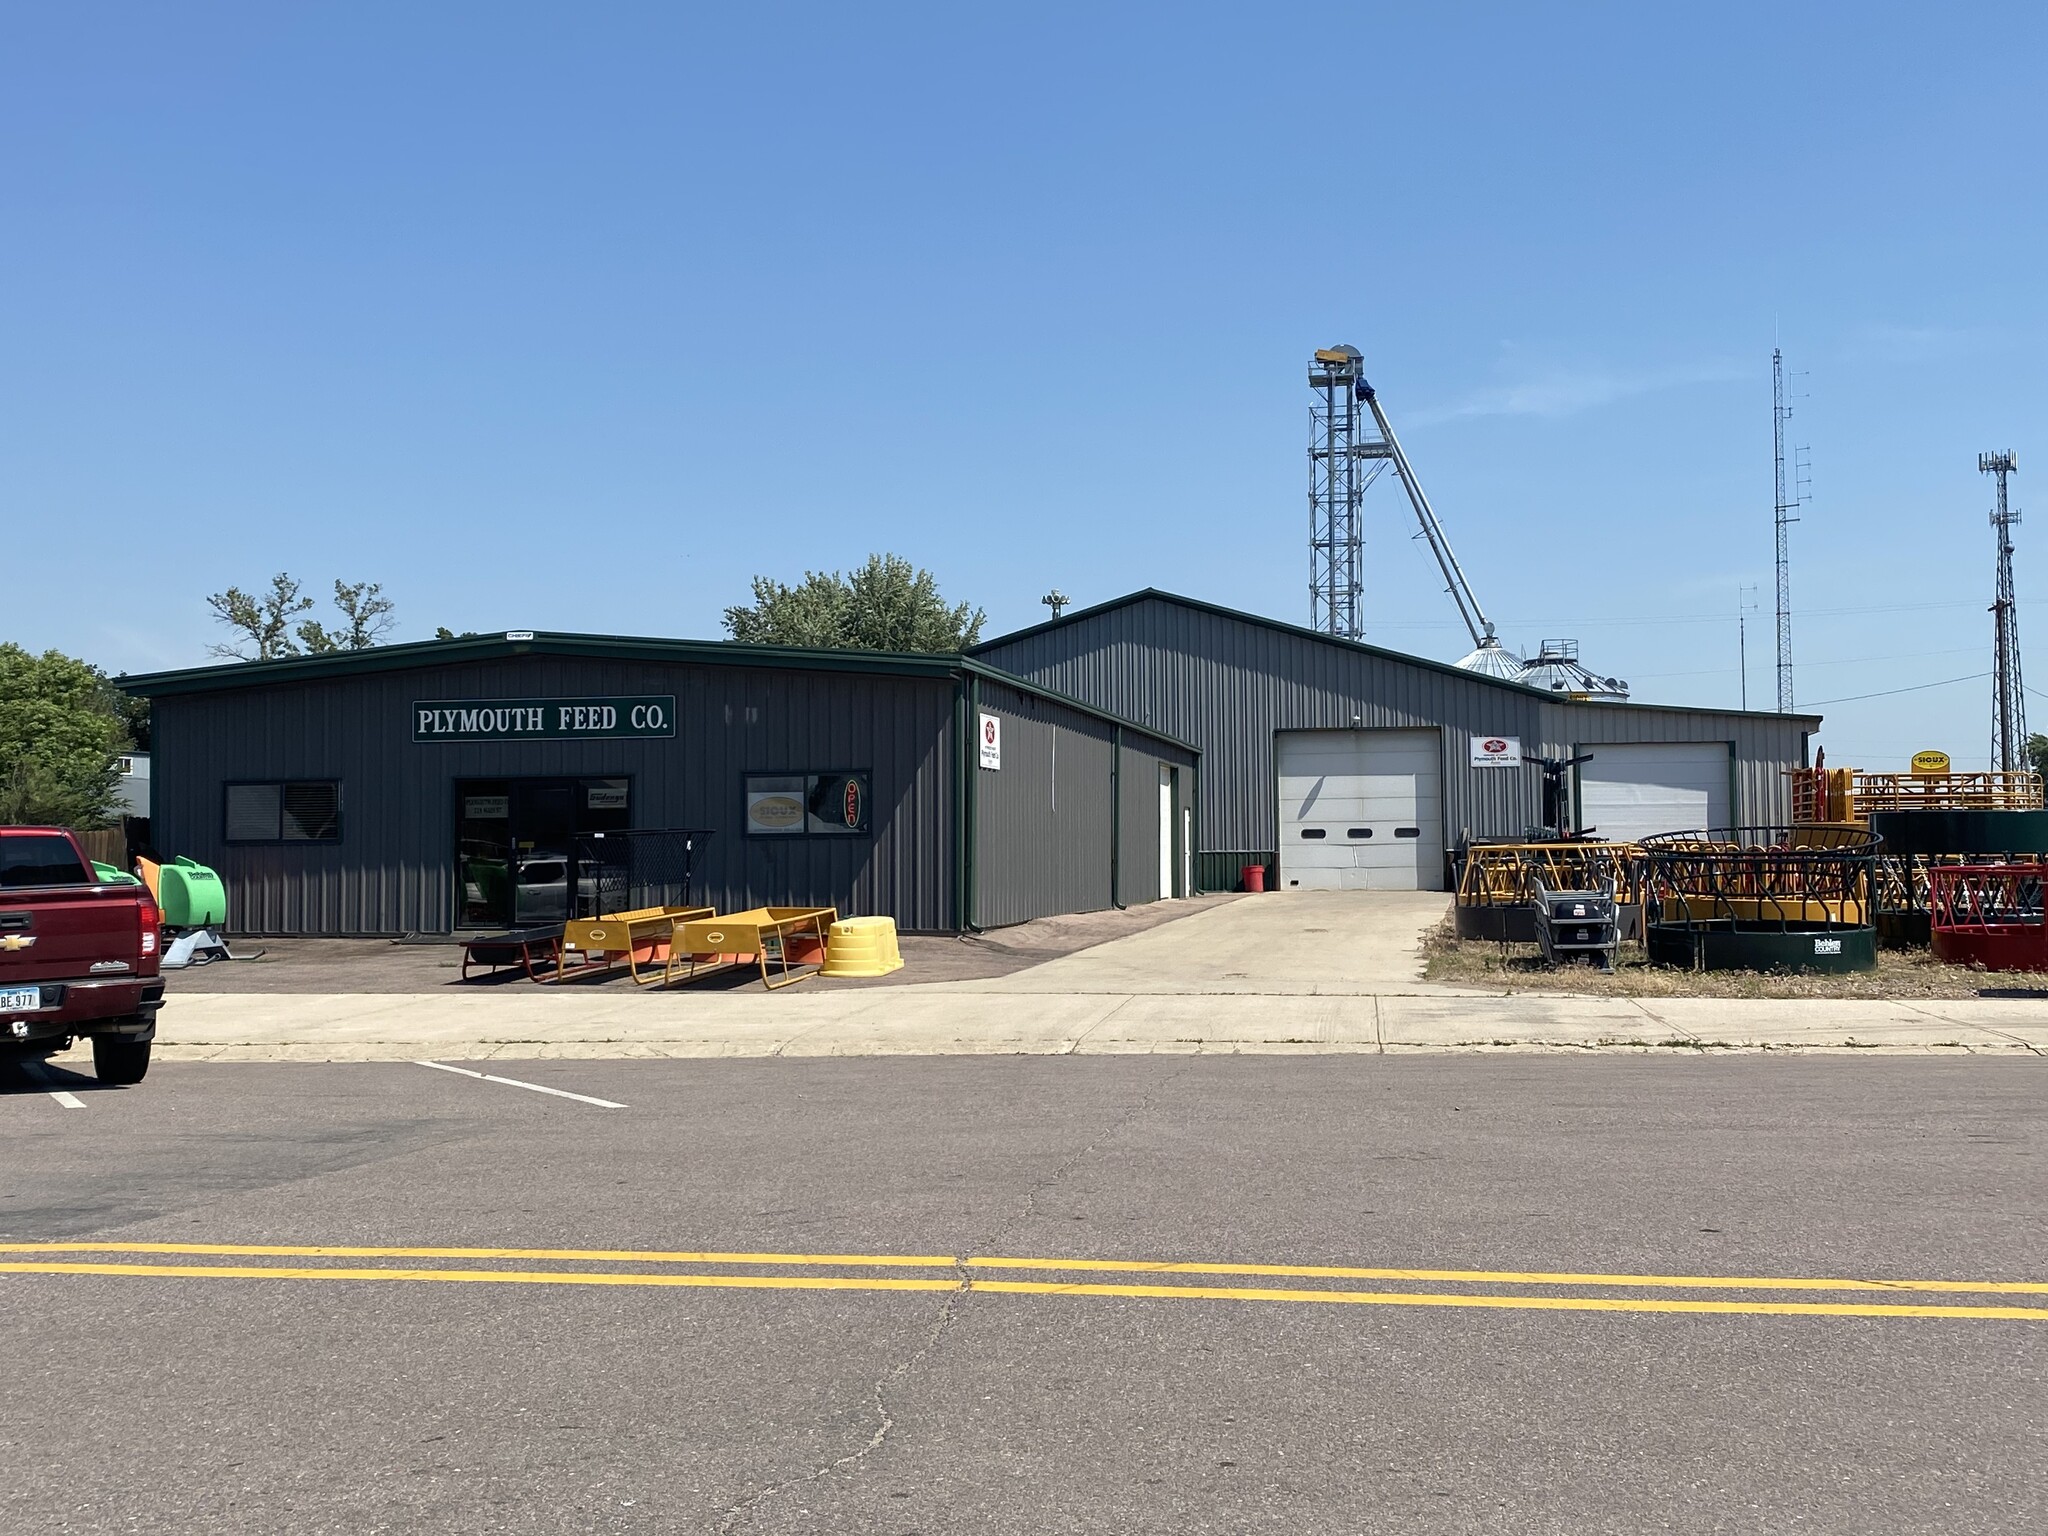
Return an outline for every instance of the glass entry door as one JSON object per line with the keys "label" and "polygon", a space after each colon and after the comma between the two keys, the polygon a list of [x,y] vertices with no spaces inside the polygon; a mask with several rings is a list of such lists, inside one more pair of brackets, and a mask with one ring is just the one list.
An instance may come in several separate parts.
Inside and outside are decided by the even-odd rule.
{"label": "glass entry door", "polygon": [[456,925],[460,928],[522,927],[559,922],[573,916],[596,916],[596,874],[580,867],[576,840],[581,834],[630,828],[630,783],[625,777],[476,779],[456,781]]}

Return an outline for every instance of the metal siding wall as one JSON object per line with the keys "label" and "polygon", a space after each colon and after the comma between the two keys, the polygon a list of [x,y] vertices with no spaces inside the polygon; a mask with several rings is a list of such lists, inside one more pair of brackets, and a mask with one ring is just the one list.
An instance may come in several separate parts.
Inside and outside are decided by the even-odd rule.
{"label": "metal siding wall", "polygon": [[1198,845],[1202,850],[1272,851],[1277,842],[1272,733],[1278,729],[1438,727],[1444,735],[1446,837],[1453,846],[1464,836],[1520,835],[1540,815],[1540,784],[1534,771],[1470,768],[1470,735],[1517,736],[1527,752],[1559,756],[1574,741],[1734,740],[1737,744],[1737,815],[1751,821],[1778,821],[1790,813],[1783,771],[1802,762],[1802,722],[1753,715],[1553,701],[1522,690],[1415,665],[1160,599],[1147,599],[980,650],[980,660],[1193,743],[1203,753]]}
{"label": "metal siding wall", "polygon": [[[1058,913],[1100,910],[1111,905],[1111,841],[1115,815],[1112,799],[1115,726],[1078,711],[986,680],[979,684],[979,707],[1002,719],[1002,768],[994,771],[977,769],[976,924],[992,928]],[[1125,812],[1119,856],[1128,860],[1133,847],[1152,862],[1136,882],[1126,862],[1120,897],[1125,905],[1157,899],[1157,764],[1176,761],[1190,775],[1194,756],[1125,729],[1121,788]],[[1146,775],[1141,802],[1152,825],[1132,829],[1133,775]]]}
{"label": "metal siding wall", "polygon": [[1724,741],[1734,743],[1732,814],[1738,825],[1783,825],[1791,820],[1791,797],[1787,771],[1803,765],[1807,724],[1799,718],[1734,712],[1634,710],[1624,706],[1580,704],[1547,704],[1551,741],[1541,750],[1557,756],[1578,745],[1596,751],[1600,743]]}
{"label": "metal siding wall", "polygon": [[[160,781],[152,832],[160,852],[190,855],[220,871],[228,887],[230,925],[236,932],[360,934],[449,931],[453,915],[454,782],[459,778],[628,775],[634,827],[696,826],[716,829],[698,864],[701,899],[729,910],[765,902],[822,902],[850,912],[892,914],[906,930],[946,931],[953,927],[953,685],[949,680],[600,661],[536,656],[269,688],[164,697],[154,704]],[[584,696],[674,693],[679,735],[664,741],[415,744],[408,709],[414,699]],[[872,838],[750,840],[741,836],[744,773],[869,769],[873,771]],[[343,841],[333,846],[227,846],[222,839],[222,784],[233,779],[339,778],[343,786]]]}

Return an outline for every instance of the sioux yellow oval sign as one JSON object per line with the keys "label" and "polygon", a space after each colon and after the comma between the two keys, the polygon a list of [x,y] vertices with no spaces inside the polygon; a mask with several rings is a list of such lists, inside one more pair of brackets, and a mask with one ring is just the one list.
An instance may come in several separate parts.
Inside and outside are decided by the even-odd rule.
{"label": "sioux yellow oval sign", "polygon": [[1911,759],[1911,769],[1914,774],[1945,774],[1951,771],[1951,759],[1947,753],[1931,749],[1915,753]]}
{"label": "sioux yellow oval sign", "polygon": [[802,823],[805,812],[802,800],[790,795],[765,795],[753,800],[748,807],[749,818],[758,828],[780,831],[792,828]]}

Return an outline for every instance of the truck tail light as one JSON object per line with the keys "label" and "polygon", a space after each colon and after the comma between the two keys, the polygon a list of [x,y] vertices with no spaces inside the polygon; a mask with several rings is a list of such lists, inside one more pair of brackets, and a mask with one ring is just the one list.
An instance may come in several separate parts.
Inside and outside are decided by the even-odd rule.
{"label": "truck tail light", "polygon": [[157,929],[153,924],[144,926],[141,935],[141,953],[145,956],[153,954],[157,951],[159,934]]}

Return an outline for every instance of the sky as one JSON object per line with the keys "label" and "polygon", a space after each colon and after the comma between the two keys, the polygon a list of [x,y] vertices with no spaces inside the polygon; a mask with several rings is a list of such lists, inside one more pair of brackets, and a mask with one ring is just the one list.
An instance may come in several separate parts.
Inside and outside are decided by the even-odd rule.
{"label": "sky", "polygon": [[[1306,623],[1308,356],[1318,345],[1355,344],[1484,606],[1512,647],[1564,636],[1646,702],[1738,704],[1738,603],[1750,599],[1748,702],[1775,705],[1770,352],[1781,345],[1812,489],[1792,539],[1795,687],[1835,765],[1898,770],[1921,747],[1988,767],[1993,543],[1980,451],[2016,450],[2015,503],[2048,468],[2048,174],[2039,115],[2048,14],[2041,6],[803,6],[356,4],[10,6],[0,27],[0,639],[78,654],[116,673],[200,664],[219,638],[205,595],[288,571],[320,593],[338,579],[382,582],[404,638],[514,628],[712,637],[758,573],[789,581],[895,550],[986,611],[989,635],[1042,620],[1054,586],[1083,606],[1148,585]],[[1444,660],[1471,647],[1391,482],[1367,497],[1367,639]],[[2048,551],[2017,530],[2021,638],[2048,644]],[[2048,658],[2028,708],[2048,726]]]}

